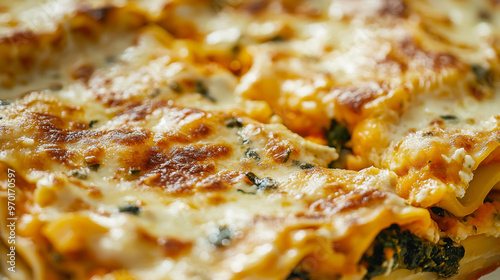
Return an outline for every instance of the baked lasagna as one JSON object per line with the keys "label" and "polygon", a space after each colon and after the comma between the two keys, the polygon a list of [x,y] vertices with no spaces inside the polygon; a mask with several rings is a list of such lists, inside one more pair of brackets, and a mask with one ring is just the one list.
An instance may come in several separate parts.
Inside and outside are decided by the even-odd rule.
{"label": "baked lasagna", "polygon": [[492,0],[307,0],[24,0],[0,2],[0,243],[2,279],[19,280],[266,279],[298,280],[349,279],[499,279],[500,255],[500,2]]}

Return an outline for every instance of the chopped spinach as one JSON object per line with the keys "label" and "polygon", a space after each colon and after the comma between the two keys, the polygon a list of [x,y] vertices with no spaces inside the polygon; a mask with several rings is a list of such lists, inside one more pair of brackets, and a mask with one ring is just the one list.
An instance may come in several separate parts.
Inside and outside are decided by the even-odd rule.
{"label": "chopped spinach", "polygon": [[346,126],[339,123],[336,120],[332,120],[329,130],[325,131],[325,135],[327,140],[328,146],[333,147],[337,149],[337,151],[340,151],[347,141],[349,141],[351,137],[348,130]]}
{"label": "chopped spinach", "polygon": [[[444,238],[435,244],[431,242],[420,238],[407,231],[401,231],[400,226],[394,225],[380,232],[376,237],[374,241],[362,258],[361,263],[367,266],[367,273],[363,279],[369,279],[385,273],[389,271],[401,268],[412,270],[419,272],[435,272],[440,278],[447,278],[457,273],[459,266],[459,261],[463,258],[465,251],[463,247],[455,245],[450,238]],[[387,260],[387,252],[391,252],[392,258]]]}
{"label": "chopped spinach", "polygon": [[264,190],[273,189],[277,187],[277,183],[271,178],[269,177],[265,177],[261,179],[256,176],[253,172],[247,172],[245,175],[250,181],[254,185],[260,190]]}
{"label": "chopped spinach", "polygon": [[441,208],[437,207],[431,207],[430,210],[437,215],[441,217],[445,217],[445,210]]}

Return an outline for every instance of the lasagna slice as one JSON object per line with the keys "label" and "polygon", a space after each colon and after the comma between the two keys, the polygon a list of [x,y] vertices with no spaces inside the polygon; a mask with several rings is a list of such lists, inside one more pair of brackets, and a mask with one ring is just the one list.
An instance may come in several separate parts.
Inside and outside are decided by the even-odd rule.
{"label": "lasagna slice", "polygon": [[[136,58],[131,65],[124,61],[116,68],[98,70],[86,80],[76,80],[55,93],[50,89],[31,93],[2,108],[2,136],[1,140],[2,186],[7,186],[9,171],[16,175],[16,201],[17,233],[15,246],[19,260],[29,269],[23,274],[4,272],[13,279],[169,279],[284,279],[294,272],[322,276],[364,276],[367,266],[359,262],[378,233],[394,224],[418,239],[430,243],[439,240],[437,229],[427,210],[410,206],[396,194],[396,175],[392,172],[371,168],[360,172],[326,169],[327,164],[339,157],[334,149],[307,141],[278,124],[262,124],[219,104],[218,95],[211,95],[211,85],[216,80],[223,84],[223,74],[202,76],[196,69],[169,62],[166,55],[159,58],[163,71],[172,75],[158,80],[158,90],[153,92]],[[148,27],[138,38],[136,47],[127,53],[143,54],[143,42],[155,43]],[[200,82],[206,84],[206,93],[199,93]],[[9,242],[7,232],[2,230],[5,247]],[[8,198],[4,194],[1,205],[6,207]],[[10,214],[2,210],[2,222]],[[146,63],[143,67],[154,65],[154,60]],[[127,72],[129,65],[136,72]]]}

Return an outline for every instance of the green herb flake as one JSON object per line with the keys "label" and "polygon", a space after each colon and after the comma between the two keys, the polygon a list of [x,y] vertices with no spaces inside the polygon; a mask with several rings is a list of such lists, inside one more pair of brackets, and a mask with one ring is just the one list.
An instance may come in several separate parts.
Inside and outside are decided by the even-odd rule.
{"label": "green herb flake", "polygon": [[273,189],[277,187],[277,183],[271,178],[269,177],[265,177],[261,179],[256,176],[253,172],[248,172],[245,174],[248,179],[254,185],[260,190],[266,190]]}
{"label": "green herb flake", "polygon": [[282,42],[286,41],[286,38],[284,36],[280,35],[277,35],[273,37],[270,40],[270,41],[275,42]]}
{"label": "green herb flake", "polygon": [[225,122],[226,126],[226,127],[231,128],[242,128],[244,126],[242,122],[239,118],[232,118]]}
{"label": "green herb flake", "polygon": [[99,168],[101,164],[97,163],[98,164],[94,164],[88,165],[89,169],[93,171],[97,171]]}
{"label": "green herb flake", "polygon": [[57,263],[59,263],[63,261],[63,256],[61,254],[57,253],[53,253],[51,256],[53,261]]}
{"label": "green herb flake", "polygon": [[149,96],[152,98],[158,97],[161,93],[161,90],[159,88],[155,88],[149,91]]}
{"label": "green herb flake", "polygon": [[287,149],[286,152],[285,159],[284,157],[283,163],[286,163],[289,159],[292,152],[292,151],[291,149]]}
{"label": "green herb flake", "polygon": [[454,115],[441,115],[440,118],[447,121],[457,121],[458,119],[458,117]]}
{"label": "green herb flake", "polygon": [[127,205],[120,207],[119,210],[120,213],[128,213],[134,215],[138,215],[140,212],[140,208],[137,206],[133,204],[127,204]]}
{"label": "green herb flake", "polygon": [[91,120],[89,123],[89,128],[93,128],[95,124],[99,123],[98,122],[98,120]]}
{"label": "green herb flake", "polygon": [[142,171],[138,169],[132,169],[134,170],[130,170],[129,173],[132,175],[136,175],[140,173]]}
{"label": "green herb flake", "polygon": [[211,96],[210,96],[208,88],[202,81],[197,81],[195,84],[195,92],[199,93],[200,94],[204,97],[213,102],[216,102],[215,98],[214,98]]}
{"label": "green herb flake", "polygon": [[476,79],[476,82],[487,86],[492,87],[494,86],[494,75],[492,71],[480,65],[476,64],[471,64],[471,69]]}
{"label": "green herb flake", "polygon": [[300,169],[305,170],[311,169],[315,167],[313,164],[307,163],[300,163],[299,166]]}
{"label": "green herb flake", "polygon": [[349,141],[351,137],[348,130],[346,126],[339,123],[336,120],[332,120],[329,130],[325,131],[325,135],[327,140],[328,146],[333,147],[340,151],[347,141]]}
{"label": "green herb flake", "polygon": [[6,106],[12,104],[12,102],[8,100],[0,100],[0,107]]}
{"label": "green herb flake", "polygon": [[227,227],[223,226],[218,228],[218,232],[208,237],[209,242],[213,245],[217,247],[227,246],[230,245],[232,236],[233,234],[231,230]]}
{"label": "green herb flake", "polygon": [[255,195],[257,193],[253,192],[248,192],[242,189],[237,189],[238,192],[245,194]]}
{"label": "green herb flake", "polygon": [[233,55],[237,55],[241,50],[241,46],[240,44],[236,44],[232,47],[231,51]]}
{"label": "green herb flake", "polygon": [[87,174],[83,172],[78,170],[75,170],[71,172],[71,175],[76,178],[83,180],[87,179],[88,178]]}
{"label": "green herb flake", "polygon": [[245,153],[245,156],[249,158],[252,158],[256,160],[260,160],[260,156],[258,154],[255,150],[249,148]]}
{"label": "green herb flake", "polygon": [[183,91],[182,87],[176,82],[172,82],[169,87],[170,87],[171,90],[177,93],[182,93]]}

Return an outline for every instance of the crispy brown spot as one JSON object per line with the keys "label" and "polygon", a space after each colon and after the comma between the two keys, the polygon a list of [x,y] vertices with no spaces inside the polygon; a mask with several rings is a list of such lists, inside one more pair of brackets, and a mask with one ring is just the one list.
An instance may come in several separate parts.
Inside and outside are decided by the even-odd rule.
{"label": "crispy brown spot", "polygon": [[127,116],[129,120],[134,121],[142,120],[143,119],[154,111],[159,108],[166,107],[168,103],[162,100],[161,101],[149,102],[132,102],[128,104],[123,112],[118,113],[119,116]]}
{"label": "crispy brown spot", "polygon": [[[125,102],[125,99],[123,98],[121,93],[113,92],[106,92],[104,93],[97,93],[97,100],[101,101],[105,106],[109,107],[113,107],[121,105]],[[91,83],[92,84],[93,84],[94,79]],[[93,85],[92,86],[92,87],[96,87]]]}
{"label": "crispy brown spot", "polygon": [[381,87],[377,88],[369,87],[361,87],[359,88],[353,87],[347,88],[336,89],[337,93],[338,91],[337,101],[339,104],[346,107],[355,113],[360,113],[364,105],[370,101],[384,91]]}
{"label": "crispy brown spot", "polygon": [[469,135],[457,135],[452,137],[451,141],[453,145],[453,146],[463,148],[467,151],[471,151],[473,148],[476,141],[474,137]]}
{"label": "crispy brown spot", "polygon": [[407,15],[407,5],[401,0],[385,0],[384,2],[383,0],[383,5],[379,12],[380,12],[381,15],[386,15],[398,17],[403,17]]}
{"label": "crispy brown spot", "polygon": [[386,56],[386,57],[377,61],[377,64],[380,66],[381,70],[387,70],[387,72],[392,73],[393,73],[397,72],[398,74],[403,72],[407,70],[408,66],[406,63],[400,60],[390,53]]}
{"label": "crispy brown spot", "polygon": [[61,147],[59,147],[53,144],[49,145],[44,145],[43,150],[48,154],[50,158],[60,163],[64,163],[69,164],[74,155],[66,149]]}
{"label": "crispy brown spot", "polygon": [[216,146],[204,145],[206,146],[190,146],[173,148],[166,152],[160,151],[158,147],[153,147],[148,150],[143,160],[141,170],[145,170],[146,174],[141,181],[147,185],[161,187],[169,191],[177,193],[189,192],[193,185],[202,178],[214,172],[216,167],[211,163],[201,163],[208,159],[216,159],[228,156],[231,151],[230,147],[220,145]]}
{"label": "crispy brown spot", "polygon": [[429,124],[432,126],[440,126],[444,125],[444,121],[441,119],[436,119],[432,120]]}
{"label": "crispy brown spot", "polygon": [[[447,163],[441,158],[436,158],[438,159],[434,159],[429,165],[429,168],[433,176],[441,181],[447,183],[445,182],[453,181],[452,178],[456,177],[452,175],[452,166]],[[421,169],[421,166],[415,168],[416,170]]]}
{"label": "crispy brown spot", "polygon": [[178,122],[185,119],[189,116],[191,116],[195,114],[199,114],[201,118],[202,117],[208,116],[206,115],[208,114],[201,110],[193,108],[182,108],[174,107],[169,114],[174,120]]}
{"label": "crispy brown spot", "polygon": [[86,202],[80,198],[75,198],[72,203],[67,207],[66,211],[71,212],[75,212],[83,210],[87,210],[91,208],[91,206]]}
{"label": "crispy brown spot", "polygon": [[298,218],[306,219],[317,220],[323,219],[327,217],[328,216],[321,213],[316,213],[308,214],[301,212],[302,213],[297,213],[295,216]]}
{"label": "crispy brown spot", "polygon": [[102,193],[100,189],[94,186],[89,186],[87,190],[87,193],[89,197],[94,198],[102,198]]}
{"label": "crispy brown spot", "polygon": [[293,155],[297,155],[299,150],[288,141],[282,141],[278,138],[274,136],[266,145],[266,151],[269,156],[277,163],[283,163],[288,161]]}
{"label": "crispy brown spot", "polygon": [[315,201],[310,205],[310,209],[314,211],[326,211],[330,213],[337,213],[342,212],[347,210],[356,209],[365,206],[370,202],[383,200],[386,196],[386,193],[376,190],[355,190],[345,195],[342,195],[336,198],[323,198]]}
{"label": "crispy brown spot", "polygon": [[267,7],[268,3],[267,1],[261,0],[253,0],[249,1],[242,1],[243,4],[237,9],[241,11],[252,15],[256,15],[262,11]]}
{"label": "crispy brown spot", "polygon": [[80,66],[71,73],[73,79],[76,79],[81,80],[86,83],[88,82],[94,71],[94,67],[90,65],[86,64]]}
{"label": "crispy brown spot", "polygon": [[67,41],[67,37],[65,33],[64,28],[62,25],[59,25],[56,32],[53,34],[53,38],[51,39],[50,44],[55,50],[60,50],[66,45]]}
{"label": "crispy brown spot", "polygon": [[200,185],[200,189],[204,191],[215,192],[223,191],[224,190],[228,189],[228,185],[224,183],[224,182],[217,178],[209,177],[208,180],[204,180]]}
{"label": "crispy brown spot", "polygon": [[170,131],[165,134],[162,139],[160,139],[157,143],[158,146],[162,146],[167,147],[172,143],[190,143],[197,140],[204,138],[209,135],[212,131],[211,127],[205,124],[201,123],[194,126],[195,127],[188,126],[187,128],[183,128],[181,132],[174,132]]}
{"label": "crispy brown spot", "polygon": [[84,13],[90,16],[94,19],[98,21],[103,21],[112,9],[114,9],[114,7],[110,6],[105,6],[105,7],[94,9],[86,7],[80,7],[77,12],[80,13]]}
{"label": "crispy brown spot", "polygon": [[469,91],[470,93],[475,99],[480,101],[484,99],[485,97],[485,95],[479,88],[472,85],[469,85]]}
{"label": "crispy brown spot", "polygon": [[226,202],[227,200],[224,196],[217,193],[216,193],[207,197],[207,203],[212,206],[219,205]]}
{"label": "crispy brown spot", "polygon": [[419,62],[424,64],[424,66],[437,70],[452,66],[457,64],[457,60],[452,54],[432,52],[425,51],[412,39],[408,38],[400,42],[400,48],[403,54]]}
{"label": "crispy brown spot", "polygon": [[242,177],[244,177],[244,172],[237,172],[233,171],[229,172],[223,171],[216,174],[208,176],[208,177],[198,184],[198,190],[201,191],[213,192],[222,191],[228,189],[229,185],[230,185],[242,180]]}
{"label": "crispy brown spot", "polygon": [[176,258],[185,253],[192,247],[192,243],[190,242],[182,241],[174,238],[168,237],[160,237],[162,238],[158,238],[157,243],[163,251],[166,257]]}
{"label": "crispy brown spot", "polygon": [[81,130],[86,129],[88,128],[88,124],[87,123],[79,122],[71,122],[70,125],[69,124],[71,130]]}
{"label": "crispy brown spot", "polygon": [[202,123],[202,124],[197,125],[191,132],[190,134],[191,138],[196,139],[203,137],[201,136],[206,136],[210,134],[211,130],[211,128],[207,125]]}
{"label": "crispy brown spot", "polygon": [[136,145],[144,142],[149,138],[150,133],[146,131],[134,130],[127,128],[122,128],[115,130],[102,131],[86,130],[73,130],[63,129],[63,122],[60,117],[48,114],[38,113],[31,114],[31,123],[27,125],[33,125],[38,129],[35,133],[36,139],[42,142],[55,144],[58,143],[72,143],[83,140],[87,141],[102,138],[106,139],[118,144],[129,145]]}
{"label": "crispy brown spot", "polygon": [[126,145],[135,145],[144,143],[149,137],[151,133],[147,131],[131,130],[123,128],[122,129],[106,131],[106,138],[116,143]]}
{"label": "crispy brown spot", "polygon": [[0,126],[0,133],[4,135],[7,134],[11,133],[13,130],[12,128],[8,126],[2,126],[4,125]]}
{"label": "crispy brown spot", "polygon": [[31,31],[19,31],[21,32],[17,32],[10,36],[0,38],[0,43],[17,44],[15,45],[27,44],[38,43],[38,37]]}

